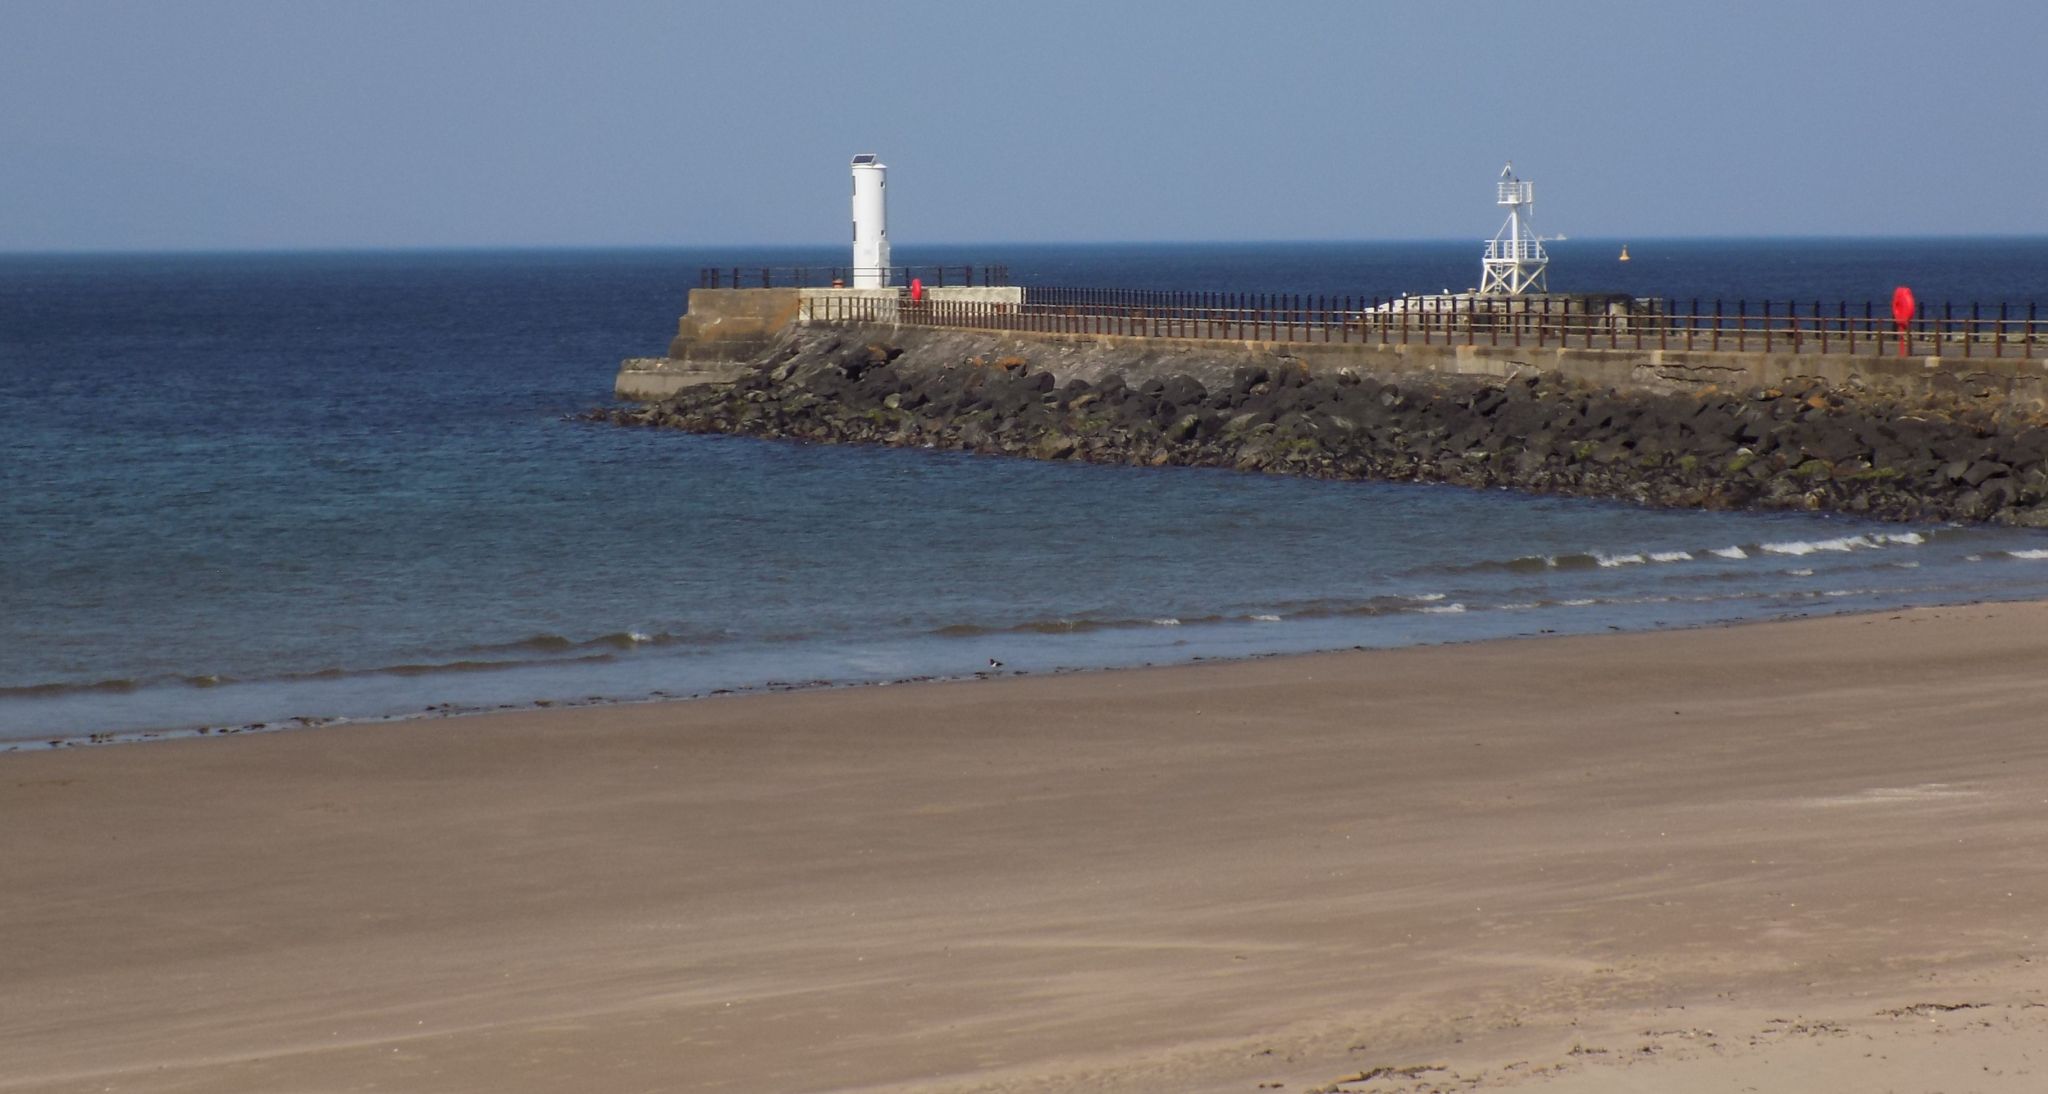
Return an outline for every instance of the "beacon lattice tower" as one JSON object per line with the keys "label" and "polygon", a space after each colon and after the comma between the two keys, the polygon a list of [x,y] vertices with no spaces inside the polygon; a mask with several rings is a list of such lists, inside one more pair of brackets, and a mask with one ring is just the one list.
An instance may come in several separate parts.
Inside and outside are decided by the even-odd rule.
{"label": "beacon lattice tower", "polygon": [[886,166],[880,163],[876,154],[864,153],[851,158],[853,239],[852,288],[884,288],[890,283],[890,247],[887,234]]}
{"label": "beacon lattice tower", "polygon": [[1533,203],[1533,183],[1516,178],[1511,163],[1504,167],[1499,179],[1497,204],[1508,209],[1508,219],[1486,247],[1480,293],[1518,295],[1530,290],[1547,291],[1546,275],[1548,256],[1528,220]]}

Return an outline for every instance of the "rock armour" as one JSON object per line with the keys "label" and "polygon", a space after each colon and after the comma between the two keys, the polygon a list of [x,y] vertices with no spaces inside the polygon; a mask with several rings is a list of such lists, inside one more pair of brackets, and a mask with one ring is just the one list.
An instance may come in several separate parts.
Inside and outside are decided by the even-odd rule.
{"label": "rock armour", "polygon": [[2048,428],[1980,395],[1962,392],[1905,400],[1812,384],[1736,392],[1711,389],[1678,394],[1618,393],[1547,373],[1498,378],[1428,374],[1317,373],[1288,360],[1206,373],[1205,380],[1151,361],[1140,375],[1059,376],[1019,356],[983,355],[943,361],[906,361],[898,346],[845,332],[790,338],[726,387],[689,389],[662,403],[594,410],[589,417],[624,424],[829,443],[873,443],[1038,458],[1156,466],[1204,466],[1332,478],[1440,483],[1625,500],[1651,506],[1825,510],[1897,520],[1959,520],[2048,527]]}

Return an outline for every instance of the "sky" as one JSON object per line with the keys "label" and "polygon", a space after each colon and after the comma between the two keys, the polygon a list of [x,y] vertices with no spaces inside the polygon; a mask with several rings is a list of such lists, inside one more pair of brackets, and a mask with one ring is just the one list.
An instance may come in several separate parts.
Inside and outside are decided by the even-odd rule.
{"label": "sky", "polygon": [[1537,229],[1588,238],[2048,234],[2048,3],[2031,2],[1426,3],[1145,0],[982,2],[567,3],[0,0],[0,251],[779,245],[846,241],[850,156],[875,151],[890,168],[890,237],[896,243],[1487,239],[1501,223],[1492,185],[1505,160],[1535,184]]}

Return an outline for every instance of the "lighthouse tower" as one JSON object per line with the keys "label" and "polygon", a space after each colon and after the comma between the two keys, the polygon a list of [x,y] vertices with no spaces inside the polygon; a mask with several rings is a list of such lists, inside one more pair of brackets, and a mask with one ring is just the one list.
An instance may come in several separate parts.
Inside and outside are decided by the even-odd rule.
{"label": "lighthouse tower", "polygon": [[1529,211],[1533,205],[1533,183],[1516,178],[1510,162],[1499,176],[1497,204],[1509,210],[1507,221],[1488,244],[1484,259],[1480,292],[1517,295],[1533,288],[1538,292],[1546,292],[1547,253],[1529,223]]}
{"label": "lighthouse tower", "polygon": [[857,288],[884,288],[890,282],[890,249],[887,233],[886,166],[879,162],[876,154],[866,153],[853,156],[851,167],[853,188],[852,196],[853,254],[852,287]]}

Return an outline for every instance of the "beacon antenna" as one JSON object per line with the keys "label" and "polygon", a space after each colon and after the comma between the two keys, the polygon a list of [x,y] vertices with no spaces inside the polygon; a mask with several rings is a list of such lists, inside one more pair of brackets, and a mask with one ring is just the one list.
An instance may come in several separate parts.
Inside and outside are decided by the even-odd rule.
{"label": "beacon antenna", "polygon": [[1541,293],[1547,291],[1546,275],[1548,256],[1530,224],[1530,211],[1533,206],[1533,183],[1516,178],[1510,161],[1499,176],[1497,204],[1508,209],[1508,219],[1486,247],[1480,293],[1519,295],[1531,289]]}
{"label": "beacon antenna", "polygon": [[853,241],[852,284],[853,288],[874,289],[887,287],[891,282],[890,249],[887,233],[886,166],[880,163],[876,154],[864,153],[853,156],[851,164]]}

